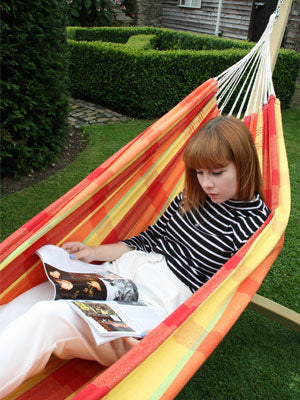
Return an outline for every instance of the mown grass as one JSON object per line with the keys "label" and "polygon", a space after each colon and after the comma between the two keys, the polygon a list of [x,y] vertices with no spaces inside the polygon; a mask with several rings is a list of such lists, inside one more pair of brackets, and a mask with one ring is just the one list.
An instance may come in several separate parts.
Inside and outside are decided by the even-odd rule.
{"label": "mown grass", "polygon": [[115,125],[99,126],[93,125],[88,128],[85,133],[88,138],[88,144],[84,151],[69,165],[64,169],[53,175],[47,179],[33,186],[12,194],[4,196],[0,201],[1,209],[1,241],[31,218],[73,187],[103,162],[141,132],[153,122],[144,120],[132,120],[127,123]]}
{"label": "mown grass", "polygon": [[[178,395],[176,400],[196,400],[200,399],[211,400],[239,399],[254,400],[260,399],[269,400],[295,400],[300,398],[300,335],[246,309],[240,318],[212,355]],[[92,126],[85,130],[90,140],[88,146],[76,159],[73,163],[60,172],[44,181],[17,193],[5,196],[1,201],[1,222],[3,239],[72,187],[116,151],[152,123],[153,121],[134,120],[120,125]],[[283,121],[291,180],[292,208],[290,220],[286,233],[283,249],[260,288],[258,293],[300,313],[299,294],[300,280],[299,265],[300,253],[299,249],[300,237],[300,177],[299,173],[300,165],[299,155],[300,143],[300,107],[283,111]]]}

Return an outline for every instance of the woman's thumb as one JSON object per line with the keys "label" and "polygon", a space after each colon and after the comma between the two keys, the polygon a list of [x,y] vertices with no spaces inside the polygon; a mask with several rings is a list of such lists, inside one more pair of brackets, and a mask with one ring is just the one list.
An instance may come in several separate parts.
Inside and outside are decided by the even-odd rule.
{"label": "woman's thumb", "polygon": [[81,260],[86,259],[86,258],[88,255],[88,250],[86,249],[82,249],[84,250],[80,250],[71,254],[70,253],[70,258],[73,260]]}

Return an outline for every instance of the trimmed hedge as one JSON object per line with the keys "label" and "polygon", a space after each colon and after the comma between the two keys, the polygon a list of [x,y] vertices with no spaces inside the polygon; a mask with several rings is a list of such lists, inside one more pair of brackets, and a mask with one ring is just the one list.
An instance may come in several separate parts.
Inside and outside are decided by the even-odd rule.
{"label": "trimmed hedge", "polygon": [[1,23],[2,43],[1,60],[2,66],[1,89],[2,93],[1,100],[2,117],[1,122],[1,176],[12,175],[17,176],[25,173],[32,169],[42,168],[54,161],[66,138],[69,95],[68,66],[68,47],[66,37],[65,19],[66,13],[65,2],[60,0],[32,0],[28,2],[20,0],[9,1],[4,0],[1,5]]}
{"label": "trimmed hedge", "polygon": [[132,35],[147,34],[157,34],[158,29],[150,27],[128,27],[124,28],[118,27],[96,27],[92,28],[74,27],[67,27],[67,34],[68,38],[77,41],[88,41],[90,42],[95,41],[99,41],[115,43],[126,43]]}
{"label": "trimmed hedge", "polygon": [[165,29],[152,27],[97,27],[93,28],[67,27],[68,38],[77,41],[100,41],[116,43],[126,43],[132,35],[155,35],[157,39],[156,49],[161,50],[173,50],[177,49],[184,50],[195,50],[226,49],[234,47],[234,48],[249,49],[254,45],[246,41],[225,39],[209,35],[201,35],[188,32],[174,31],[169,29]]}
{"label": "trimmed hedge", "polygon": [[[254,43],[242,41],[222,39],[212,36],[191,34],[156,28],[68,28],[69,45],[70,49],[70,75],[72,96],[107,105],[123,113],[142,118],[157,117],[164,114],[199,85],[211,77],[215,77],[247,54]],[[287,107],[295,91],[295,84],[300,66],[300,57],[296,52],[289,50],[280,50],[273,78],[277,96],[281,101],[283,107]],[[142,50],[138,52],[128,45],[124,45],[132,36],[138,34],[144,35],[148,34],[156,36],[156,49]],[[186,49],[191,48],[193,43],[196,50]]]}
{"label": "trimmed hedge", "polygon": [[145,50],[154,49],[156,45],[156,36],[154,35],[145,34],[141,34],[139,35],[134,35],[129,38],[126,44],[126,46],[131,48],[132,49],[137,51],[141,50]]}

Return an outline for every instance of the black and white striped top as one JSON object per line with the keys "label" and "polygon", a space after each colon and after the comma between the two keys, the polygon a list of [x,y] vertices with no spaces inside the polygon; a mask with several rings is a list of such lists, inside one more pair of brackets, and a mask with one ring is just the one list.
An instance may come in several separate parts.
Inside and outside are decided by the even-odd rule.
{"label": "black and white striped top", "polygon": [[258,194],[253,200],[246,202],[235,200],[229,200],[221,204],[215,204],[208,197],[203,207],[198,210],[182,214],[180,211],[182,198],[181,192],[171,203],[161,218],[153,225],[140,234],[124,241],[129,246],[141,251],[161,253],[165,256],[167,264],[174,274],[194,292],[216,273],[225,263],[252,235],[266,220],[270,212]]}

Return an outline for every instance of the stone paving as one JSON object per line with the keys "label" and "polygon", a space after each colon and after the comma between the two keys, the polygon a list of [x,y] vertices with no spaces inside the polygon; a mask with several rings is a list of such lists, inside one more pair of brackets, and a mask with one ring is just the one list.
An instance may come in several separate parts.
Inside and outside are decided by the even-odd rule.
{"label": "stone paving", "polygon": [[[104,124],[124,122],[130,120],[130,118],[117,112],[111,110],[102,106],[81,100],[72,98],[70,102],[70,111],[68,119],[71,126],[75,128],[79,128],[91,124]],[[297,87],[296,91],[291,103],[291,107],[298,107],[300,104],[300,88]]]}
{"label": "stone paving", "polygon": [[70,111],[69,115],[68,120],[71,126],[75,128],[79,128],[91,124],[105,124],[123,122],[130,120],[130,118],[119,113],[111,110],[102,106],[81,100],[72,98],[70,102]]}

